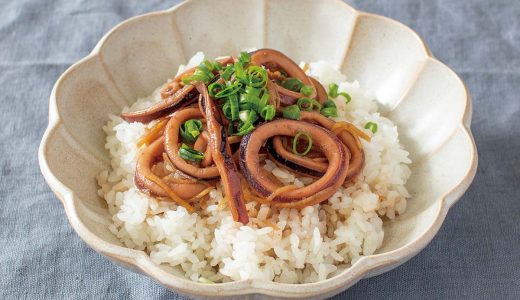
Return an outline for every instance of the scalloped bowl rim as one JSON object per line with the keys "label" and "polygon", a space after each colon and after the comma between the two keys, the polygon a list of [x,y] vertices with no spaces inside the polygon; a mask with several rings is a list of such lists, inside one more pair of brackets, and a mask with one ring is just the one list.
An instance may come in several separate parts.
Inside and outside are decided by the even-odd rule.
{"label": "scalloped bowl rim", "polygon": [[192,0],[188,0],[168,9],[149,13],[133,17],[121,22],[104,35],[89,54],[68,68],[59,78],[54,86],[50,97],[49,112],[49,123],[43,136],[38,153],[39,163],[43,175],[48,184],[61,201],[69,221],[76,232],[90,247],[113,260],[127,263],[167,287],[186,294],[202,296],[216,296],[221,297],[254,294],[261,294],[269,296],[298,298],[303,297],[314,297],[324,294],[332,294],[344,290],[356,283],[361,279],[372,276],[386,267],[392,269],[405,262],[423,249],[435,236],[442,224],[450,207],[458,201],[471,184],[476,172],[478,161],[477,149],[470,129],[472,110],[471,99],[466,86],[455,72],[434,57],[426,44],[417,33],[407,26],[395,20],[382,16],[357,10],[340,0],[330,0],[349,9],[353,12],[356,25],[360,16],[368,16],[396,24],[410,32],[422,46],[427,60],[432,60],[440,63],[453,73],[458,82],[463,88],[465,95],[465,103],[464,112],[458,126],[463,132],[471,144],[471,163],[465,175],[458,184],[441,196],[437,202],[437,214],[434,221],[417,239],[391,251],[362,257],[350,267],[334,277],[319,282],[300,284],[288,284],[273,282],[264,282],[252,280],[245,280],[211,285],[195,282],[169,273],[153,263],[145,252],[111,244],[92,233],[82,222],[75,207],[74,194],[68,187],[58,180],[50,170],[45,154],[49,138],[62,122],[57,109],[56,98],[56,91],[66,76],[86,62],[101,56],[100,50],[105,42],[122,27],[145,18],[171,13]]}

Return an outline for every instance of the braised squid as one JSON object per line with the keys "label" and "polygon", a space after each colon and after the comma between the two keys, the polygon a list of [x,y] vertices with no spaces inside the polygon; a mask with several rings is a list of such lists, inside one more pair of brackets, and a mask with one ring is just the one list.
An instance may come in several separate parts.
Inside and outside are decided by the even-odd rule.
{"label": "braised squid", "polygon": [[[343,185],[353,182],[363,169],[364,154],[360,138],[369,140],[368,136],[352,124],[344,122],[335,122],[332,118],[337,116],[336,103],[328,98],[333,93],[337,93],[337,87],[329,86],[329,92],[315,79],[311,77],[291,59],[279,51],[268,49],[261,49],[250,53],[243,52],[237,57],[227,57],[213,61],[205,60],[198,66],[181,73],[165,86],[161,93],[162,101],[144,110],[122,113],[122,118],[129,122],[156,123],[138,143],[141,148],[135,173],[135,183],[140,190],[158,197],[168,198],[192,212],[196,210],[196,202],[218,184],[222,184],[227,204],[234,220],[247,225],[249,219],[245,201],[255,200],[277,207],[301,208],[326,201]],[[314,182],[302,187],[286,186],[262,166],[266,157],[282,168],[304,176],[314,178]]]}

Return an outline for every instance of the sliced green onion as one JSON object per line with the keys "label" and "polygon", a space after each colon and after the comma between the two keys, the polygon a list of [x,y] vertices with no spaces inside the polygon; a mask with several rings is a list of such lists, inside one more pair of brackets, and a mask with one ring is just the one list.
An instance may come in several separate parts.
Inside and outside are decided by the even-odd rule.
{"label": "sliced green onion", "polygon": [[228,81],[231,77],[234,72],[234,66],[232,65],[228,65],[223,71],[221,74],[221,76],[224,80]]}
{"label": "sliced green onion", "polygon": [[329,99],[323,103],[323,107],[320,111],[321,114],[327,117],[336,117],[338,116],[337,109],[336,105],[334,101]]}
{"label": "sliced green onion", "polygon": [[212,97],[216,97],[216,94],[226,88],[226,86],[218,82],[214,82],[208,86],[208,91],[210,96]]}
{"label": "sliced green onion", "polygon": [[[253,109],[259,114],[263,108],[268,103],[269,99],[269,95],[265,89],[258,89],[250,86],[246,86],[244,92],[240,96],[240,109],[243,110]],[[262,93],[262,97],[258,96]]]}
{"label": "sliced green onion", "polygon": [[213,65],[213,70],[218,71],[222,70],[223,69],[223,65],[218,61],[215,61]]}
{"label": "sliced green onion", "polygon": [[269,121],[273,119],[275,115],[276,111],[275,107],[272,105],[267,105],[261,110],[260,114],[263,119],[267,121]]}
{"label": "sliced green onion", "polygon": [[237,135],[242,136],[247,134],[254,130],[254,125],[251,123],[244,123],[240,122],[239,124],[237,133],[234,134]]}
{"label": "sliced green onion", "polygon": [[269,93],[265,90],[257,105],[258,109],[257,111],[260,113],[267,105],[270,97]]}
{"label": "sliced green onion", "polygon": [[297,104],[301,111],[302,110],[307,111],[311,111],[315,108],[317,108],[318,112],[321,109],[322,105],[314,99],[308,98],[300,98],[299,100],[298,98]]}
{"label": "sliced green onion", "polygon": [[300,90],[300,93],[305,96],[309,96],[313,93],[314,89],[312,86],[308,86],[307,85],[303,86]]}
{"label": "sliced green onion", "polygon": [[331,107],[336,108],[336,105],[334,101],[329,99],[330,100],[325,101],[323,104],[323,108],[326,108]]}
{"label": "sliced green onion", "polygon": [[205,83],[209,82],[210,78],[209,78],[203,73],[196,70],[193,74],[182,79],[183,83],[188,84],[199,81]]}
{"label": "sliced green onion", "polygon": [[[313,142],[312,143],[312,138],[309,133],[308,133],[304,131],[300,131],[294,136],[292,146],[292,150],[294,154],[301,156],[303,156],[309,153],[312,148]],[[307,148],[302,152],[298,152],[297,147],[300,137],[305,136],[307,139]]]}
{"label": "sliced green onion", "polygon": [[329,84],[329,96],[333,98],[336,98],[338,94],[338,90],[339,86],[337,84],[333,83]]}
{"label": "sliced green onion", "polygon": [[214,75],[212,72],[214,67],[212,63],[205,59],[197,68],[197,71],[200,71],[210,79],[214,77]]}
{"label": "sliced green onion", "polygon": [[238,59],[241,64],[245,66],[246,65],[250,62],[251,58],[249,54],[250,53],[245,52],[241,52],[239,57]]}
{"label": "sliced green onion", "polygon": [[377,123],[371,122],[369,122],[365,124],[364,128],[367,129],[371,130],[374,135],[377,132],[378,128],[378,127]]}
{"label": "sliced green onion", "polygon": [[283,109],[283,117],[289,119],[299,120],[301,114],[300,109],[298,105],[292,105]]}
{"label": "sliced green onion", "polygon": [[216,98],[223,98],[228,97],[231,95],[238,93],[242,86],[241,83],[237,82],[236,82],[226,86],[225,88],[221,90],[217,93],[215,95]]}
{"label": "sliced green onion", "polygon": [[201,71],[209,77],[210,75],[208,74],[212,73],[212,67],[213,67],[209,61],[205,60],[197,67],[197,70]]}
{"label": "sliced green onion", "polygon": [[287,89],[295,92],[299,92],[304,85],[300,80],[296,78],[290,77],[283,81],[282,86],[283,87]]}
{"label": "sliced green onion", "polygon": [[226,101],[222,107],[222,111],[225,117],[229,120],[232,118],[231,111],[231,106],[229,100],[227,103]]}
{"label": "sliced green onion", "polygon": [[241,81],[245,83],[247,82],[246,76],[242,63],[239,62],[235,62],[234,64],[235,74],[236,78]]}
{"label": "sliced green onion", "polygon": [[[255,103],[247,102],[239,102],[239,107],[240,111],[247,110],[255,110],[257,109],[257,105]],[[242,97],[244,95],[241,95],[241,99]]]}
{"label": "sliced green onion", "polygon": [[339,96],[343,96],[345,99],[346,104],[347,104],[351,101],[351,97],[348,93],[344,92],[338,92],[338,90],[339,86],[337,84],[333,83],[332,83],[330,84],[329,85],[329,96],[333,98],[337,98]]}
{"label": "sliced green onion", "polygon": [[239,119],[245,124],[250,123],[252,124],[258,119],[257,114],[254,110],[247,110],[243,111],[240,111],[239,115]]}
{"label": "sliced green onion", "polygon": [[337,112],[337,108],[335,107],[325,107],[320,110],[320,114],[321,114],[326,117],[336,117],[338,116]]}
{"label": "sliced green onion", "polygon": [[206,59],[201,62],[192,75],[184,77],[182,81],[186,84],[191,84],[198,81],[208,84],[215,76],[212,72],[219,66],[214,63],[212,63]]}
{"label": "sliced green onion", "polygon": [[242,122],[246,123],[250,114],[250,112],[255,112],[252,110],[244,110],[239,112],[239,118]]}
{"label": "sliced green onion", "polygon": [[197,162],[203,159],[204,157],[204,153],[202,153],[191,148],[185,144],[183,143],[181,147],[179,149],[179,156],[184,159],[193,161]]}
{"label": "sliced green onion", "polygon": [[213,71],[214,67],[214,64],[209,61],[210,60],[204,59],[199,66],[199,68],[201,68],[205,67],[207,70],[212,71]]}
{"label": "sliced green onion", "polygon": [[252,66],[248,67],[247,72],[248,84],[254,87],[258,88],[263,87],[266,85],[268,78],[267,71],[263,68],[259,66]]}
{"label": "sliced green onion", "polygon": [[203,82],[206,84],[214,77],[211,71],[204,66],[202,65],[198,67],[194,74],[197,74],[197,76],[204,77]]}
{"label": "sliced green onion", "polygon": [[243,107],[249,107],[249,109],[252,109],[257,110],[258,108],[258,104],[259,100],[258,96],[251,94],[244,93],[240,95],[240,103],[242,106]]}
{"label": "sliced green onion", "polygon": [[212,62],[206,59],[205,58],[199,66],[199,68],[205,69],[203,67],[212,72],[221,70],[223,67],[221,63],[217,61]]}
{"label": "sliced green onion", "polygon": [[180,133],[182,138],[185,142],[191,143],[195,142],[198,136],[199,136],[202,129],[202,123],[200,120],[196,119],[190,119],[181,125],[180,129]]}
{"label": "sliced green onion", "polygon": [[229,95],[227,103],[230,103],[231,115],[230,121],[231,120],[233,121],[238,120],[239,114],[239,107],[238,96],[235,94]]}
{"label": "sliced green onion", "polygon": [[253,95],[257,97],[259,97],[261,92],[261,89],[258,89],[254,87],[250,86],[246,86],[244,91],[246,94]]}
{"label": "sliced green onion", "polygon": [[351,97],[348,93],[344,92],[338,93],[339,96],[343,96],[345,99],[345,103],[347,104],[351,101]]}

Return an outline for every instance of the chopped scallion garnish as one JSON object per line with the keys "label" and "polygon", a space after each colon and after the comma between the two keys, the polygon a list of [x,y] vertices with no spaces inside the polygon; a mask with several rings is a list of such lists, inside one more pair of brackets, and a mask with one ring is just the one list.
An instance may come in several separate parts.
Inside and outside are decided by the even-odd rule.
{"label": "chopped scallion garnish", "polygon": [[251,58],[249,54],[250,53],[245,52],[241,52],[239,58],[239,62],[244,66],[246,65],[250,62]]}
{"label": "chopped scallion garnish", "polygon": [[221,76],[224,80],[228,81],[231,77],[234,72],[234,65],[229,65],[222,71]]}
{"label": "chopped scallion garnish", "polygon": [[[312,148],[313,143],[312,138],[309,133],[308,133],[304,131],[300,131],[294,136],[292,146],[292,150],[294,154],[301,156],[303,156],[309,153]],[[305,136],[307,140],[307,145],[306,149],[302,152],[298,152],[297,148],[299,140],[301,136]]]}
{"label": "chopped scallion garnish", "polygon": [[275,115],[276,111],[275,107],[272,105],[267,105],[261,110],[260,114],[263,119],[267,121],[269,121],[273,119]]}
{"label": "chopped scallion garnish", "polygon": [[291,77],[286,79],[285,79],[282,84],[282,88],[283,86],[284,88],[295,92],[299,92],[302,88],[304,85],[300,80],[296,78]]}
{"label": "chopped scallion garnish", "polygon": [[180,129],[180,133],[182,138],[185,142],[191,143],[195,142],[198,136],[199,136],[202,129],[202,123],[200,120],[196,119],[190,119],[181,125]]}
{"label": "chopped scallion garnish", "polygon": [[331,107],[336,108],[336,104],[333,102],[335,101],[333,101],[329,99],[330,100],[328,100],[323,103],[323,107],[326,108]]}
{"label": "chopped scallion garnish", "polygon": [[250,123],[252,124],[253,123],[258,119],[257,114],[254,110],[246,110],[244,111],[240,111],[239,115],[239,119],[245,124]]}
{"label": "chopped scallion garnish", "polygon": [[333,101],[329,99],[323,103],[323,107],[320,111],[320,113],[326,117],[337,117],[338,115],[337,113],[337,109],[336,105]]}
{"label": "chopped scallion garnish", "polygon": [[257,110],[258,108],[259,98],[258,96],[254,94],[242,93],[240,96],[240,101],[241,107],[244,107],[244,109],[252,109]]}
{"label": "chopped scallion garnish", "polygon": [[300,90],[300,93],[305,96],[309,96],[313,93],[314,89],[312,86],[308,86],[307,85],[303,86]]}
{"label": "chopped scallion garnish", "polygon": [[247,134],[254,130],[254,125],[251,123],[244,123],[240,122],[239,124],[237,133],[234,134],[237,135],[242,136]]}
{"label": "chopped scallion garnish", "polygon": [[197,69],[193,74],[182,79],[183,83],[188,84],[190,84],[194,82],[200,81],[206,84],[208,82],[213,78],[209,78],[206,74],[202,72]]}
{"label": "chopped scallion garnish", "polygon": [[351,96],[348,93],[344,92],[338,92],[339,87],[337,84],[333,83],[329,84],[329,96],[335,99],[336,98],[339,96],[343,96],[345,98],[345,102],[348,104],[351,100]]}
{"label": "chopped scallion garnish", "polygon": [[191,148],[185,144],[183,143],[181,147],[179,149],[179,156],[184,159],[193,161],[197,162],[203,159],[204,157],[204,153],[202,153]]}
{"label": "chopped scallion garnish", "polygon": [[223,66],[219,63],[212,63],[206,59],[204,59],[195,70],[193,74],[185,77],[181,80],[186,84],[191,84],[194,82],[200,81],[204,83],[204,84],[208,84],[215,76],[212,71],[217,71]]}
{"label": "chopped scallion garnish", "polygon": [[256,88],[251,86],[246,86],[244,90],[244,93],[251,95],[254,95],[255,97],[259,97],[261,92],[261,89]]}
{"label": "chopped scallion garnish", "polygon": [[268,102],[270,97],[267,91],[264,90],[264,92],[258,103],[258,112],[261,112],[266,106]]}
{"label": "chopped scallion garnish", "polygon": [[339,96],[343,96],[345,99],[345,103],[347,104],[351,101],[351,97],[348,93],[344,92],[342,92],[338,93]]}
{"label": "chopped scallion garnish", "polygon": [[322,105],[314,99],[308,98],[300,98],[297,102],[298,107],[299,105],[300,110],[309,111],[313,111],[315,107],[318,111],[321,109]]}
{"label": "chopped scallion garnish", "polygon": [[229,102],[229,100],[227,103],[226,101],[222,107],[222,111],[224,115],[228,120],[231,119],[231,106]]}
{"label": "chopped scallion garnish", "polygon": [[223,65],[218,61],[215,61],[213,65],[214,68],[212,68],[216,71],[219,71],[223,69]]}
{"label": "chopped scallion garnish", "polygon": [[228,97],[231,95],[238,93],[242,86],[240,82],[236,82],[234,83],[229,83],[226,87],[222,89],[217,93],[215,95],[216,98],[223,98]]}
{"label": "chopped scallion garnish", "polygon": [[246,83],[247,81],[247,80],[243,65],[242,63],[238,61],[239,62],[235,62],[234,66],[235,72],[235,77],[242,82]]}
{"label": "chopped scallion garnish", "polygon": [[338,94],[338,90],[339,86],[337,84],[333,83],[329,84],[329,96],[333,98],[336,98]]}
{"label": "chopped scallion garnish", "polygon": [[235,94],[229,95],[227,103],[229,103],[230,104],[231,118],[227,118],[233,121],[238,120],[239,114],[239,105],[238,96]]}
{"label": "chopped scallion garnish", "polygon": [[320,114],[321,114],[326,117],[336,117],[338,116],[337,112],[337,108],[335,107],[325,107],[320,110]]}
{"label": "chopped scallion garnish", "polygon": [[371,130],[374,135],[377,132],[378,128],[378,127],[377,123],[371,122],[367,122],[364,127],[366,129],[367,129]]}
{"label": "chopped scallion garnish", "polygon": [[299,120],[301,114],[300,109],[298,105],[292,105],[283,109],[283,117],[286,118],[290,119]]}
{"label": "chopped scallion garnish", "polygon": [[248,84],[253,87],[258,88],[264,87],[266,85],[268,78],[267,71],[263,68],[259,66],[252,66],[248,67],[247,72]]}
{"label": "chopped scallion garnish", "polygon": [[216,97],[216,94],[226,88],[226,86],[218,82],[214,82],[208,86],[208,91],[210,96],[212,97]]}

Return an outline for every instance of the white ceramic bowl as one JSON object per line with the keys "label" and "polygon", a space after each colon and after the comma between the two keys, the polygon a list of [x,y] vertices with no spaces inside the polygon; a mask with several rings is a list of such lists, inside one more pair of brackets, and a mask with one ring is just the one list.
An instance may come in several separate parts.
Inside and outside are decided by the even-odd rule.
{"label": "white ceramic bowl", "polygon": [[[405,262],[426,246],[438,231],[449,209],[468,188],[476,172],[477,152],[470,130],[471,110],[470,98],[464,85],[454,72],[433,57],[426,46],[411,29],[393,20],[357,11],[340,1],[288,0],[260,0],[256,1],[222,0],[218,2],[207,0],[192,0],[167,10],[132,18],[118,25],[102,38],[91,54],[72,66],[59,78],[50,96],[49,124],[41,143],[39,154],[40,168],[49,185],[61,200],[70,223],[81,238],[94,249],[122,266],[148,275],[174,291],[194,297],[223,297],[253,295],[298,298],[322,298],[341,292],[361,279],[387,271]],[[384,113],[398,125],[401,141],[410,152],[413,161],[412,176],[407,186],[412,195],[406,213],[393,222],[386,222],[383,246],[375,254],[361,258],[350,268],[326,281],[298,285],[246,280],[237,282],[211,285],[193,282],[165,271],[153,263],[144,252],[125,248],[107,228],[111,220],[104,200],[98,197],[95,177],[100,171],[109,167],[109,158],[104,146],[105,136],[101,128],[109,113],[118,114],[123,107],[139,97],[150,94],[152,90],[174,74],[178,66],[200,49],[211,57],[227,54],[237,54],[241,48],[278,48],[297,61],[328,60],[346,73],[350,80],[357,79],[363,88],[373,91],[384,108]]]}

